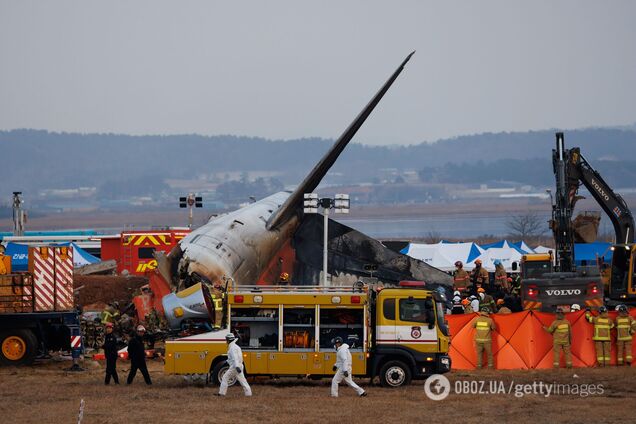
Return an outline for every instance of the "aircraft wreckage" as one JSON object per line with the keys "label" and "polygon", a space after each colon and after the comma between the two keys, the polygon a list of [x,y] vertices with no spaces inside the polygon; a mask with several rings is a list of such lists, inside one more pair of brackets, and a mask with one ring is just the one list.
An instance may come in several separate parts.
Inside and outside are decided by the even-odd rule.
{"label": "aircraft wreckage", "polygon": [[[211,283],[230,277],[238,284],[278,284],[281,273],[289,273],[292,285],[316,285],[320,280],[322,269],[323,223],[319,216],[302,213],[304,194],[313,192],[347,145],[400,74],[414,51],[399,66],[370,101],[293,192],[280,192],[227,214],[212,218],[205,224],[188,235],[167,256],[158,254],[159,272],[177,290],[202,281]],[[373,276],[382,284],[395,284],[403,280],[420,280],[432,285],[452,286],[452,278],[447,274],[423,262],[390,250],[378,241],[340,223],[330,220],[328,227],[328,269],[332,285],[348,285],[362,278]]]}

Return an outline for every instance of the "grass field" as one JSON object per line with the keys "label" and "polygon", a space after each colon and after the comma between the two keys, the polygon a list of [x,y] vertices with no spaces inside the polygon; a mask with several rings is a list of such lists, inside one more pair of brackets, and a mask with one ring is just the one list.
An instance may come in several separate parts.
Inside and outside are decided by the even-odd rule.
{"label": "grass field", "polygon": [[[103,364],[85,360],[86,372],[68,373],[63,370],[69,363],[51,362],[24,368],[0,368],[0,415],[5,423],[77,423],[80,400],[84,399],[84,423],[176,423],[237,422],[312,423],[319,422],[366,423],[413,423],[417,422],[472,423],[493,423],[512,421],[516,424],[527,423],[573,423],[636,422],[636,370],[623,368],[562,370],[554,371],[507,371],[453,372],[447,375],[451,382],[451,394],[443,401],[433,401],[426,398],[422,381],[401,389],[385,389],[378,386],[369,386],[365,378],[359,381],[370,394],[367,398],[357,398],[354,391],[345,386],[340,387],[340,398],[329,397],[329,380],[314,381],[294,379],[252,381],[253,398],[243,398],[241,387],[231,387],[226,398],[215,398],[216,388],[186,381],[181,377],[163,375],[161,362],[149,364],[154,385],[148,388],[139,374],[132,386],[103,386]],[[488,389],[491,381],[502,381],[501,385],[506,388],[540,381],[544,383],[603,385],[603,394],[584,397],[577,395],[527,395],[517,397],[513,394],[458,394],[454,392],[455,383],[457,381],[486,380],[482,389]],[[118,365],[120,380],[125,380],[129,364],[121,361]]]}

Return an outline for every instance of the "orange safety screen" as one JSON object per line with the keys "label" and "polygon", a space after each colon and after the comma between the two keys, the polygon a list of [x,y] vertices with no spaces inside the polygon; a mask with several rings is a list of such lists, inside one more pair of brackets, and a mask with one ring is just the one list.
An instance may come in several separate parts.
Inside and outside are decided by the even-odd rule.
{"label": "orange safety screen", "polygon": [[[492,334],[492,349],[495,369],[539,369],[552,368],[552,355],[553,339],[551,334],[544,330],[543,326],[548,327],[555,318],[555,314],[531,311],[509,314],[490,314],[497,328]],[[453,369],[476,369],[476,357],[473,322],[479,316],[475,314],[446,315],[451,335],[450,353]],[[595,346],[592,338],[594,326],[586,321],[584,311],[565,313],[566,320],[570,321],[572,330],[571,345],[573,367],[593,367],[596,362]],[[612,365],[616,364],[616,332],[612,329]],[[612,311],[608,314],[614,321],[618,312]],[[631,308],[630,315],[636,319],[636,308]],[[636,353],[636,336],[632,342],[632,350]],[[565,364],[562,356],[561,365]],[[636,361],[631,365],[636,366]]]}

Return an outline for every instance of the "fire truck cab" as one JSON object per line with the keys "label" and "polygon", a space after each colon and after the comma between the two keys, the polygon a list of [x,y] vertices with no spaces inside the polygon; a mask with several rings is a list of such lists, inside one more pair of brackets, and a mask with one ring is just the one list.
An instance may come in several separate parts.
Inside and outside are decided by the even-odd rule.
{"label": "fire truck cab", "polygon": [[230,288],[226,296],[224,329],[166,341],[165,372],[169,374],[207,374],[209,381],[218,384],[227,368],[225,335],[230,331],[237,335],[243,352],[246,375],[279,376],[307,376],[318,378],[334,375],[332,368],[336,359],[333,339],[339,335],[351,347],[353,376],[379,378],[383,386],[398,387],[435,373],[443,373],[450,370],[451,362],[448,354],[450,339],[444,316],[443,302],[438,293],[407,281],[406,287],[392,288],[374,288],[358,283],[352,288],[343,287],[289,286],[240,286],[234,289]]}

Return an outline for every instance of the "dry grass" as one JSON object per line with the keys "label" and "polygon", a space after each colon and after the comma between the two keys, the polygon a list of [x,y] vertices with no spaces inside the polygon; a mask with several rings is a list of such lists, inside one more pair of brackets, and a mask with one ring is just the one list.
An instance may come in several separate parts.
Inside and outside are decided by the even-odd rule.
{"label": "dry grass", "polygon": [[[584,398],[577,396],[555,396],[548,398],[530,395],[520,399],[512,395],[461,395],[452,393],[446,400],[437,402],[426,399],[421,381],[402,389],[384,389],[376,386],[366,387],[369,393],[368,398],[357,398],[352,389],[342,386],[339,399],[329,398],[329,380],[315,381],[287,379],[252,382],[254,396],[250,399],[243,398],[240,387],[231,387],[226,398],[213,397],[216,388],[184,382],[182,377],[162,375],[162,363],[154,362],[150,365],[154,386],[146,387],[139,374],[132,386],[103,386],[102,364],[87,361],[84,366],[91,369],[82,373],[69,373],[62,371],[69,363],[48,363],[25,368],[0,368],[0,415],[5,423],[76,422],[80,399],[85,399],[84,423],[141,422],[163,423],[256,422],[298,423],[311,422],[438,422],[485,423],[514,419],[515,424],[546,422],[556,423],[609,422],[633,422],[633,400],[636,396],[633,379],[634,369],[594,369],[526,372],[516,371],[453,372],[449,376],[451,381],[472,379],[503,380],[507,386],[512,379],[516,383],[546,382],[604,384],[604,395]],[[124,381],[129,364],[121,361],[118,365],[120,378]]]}

